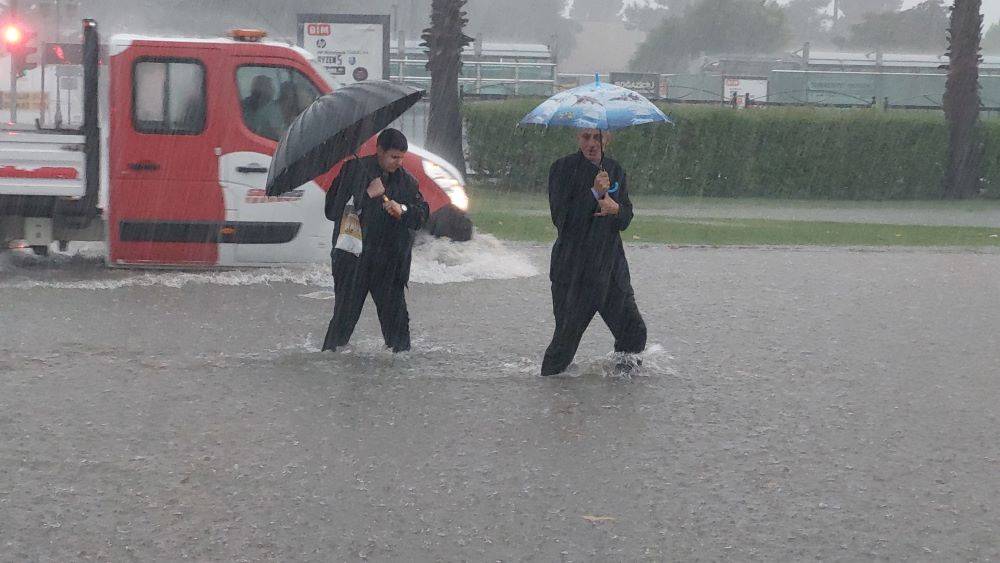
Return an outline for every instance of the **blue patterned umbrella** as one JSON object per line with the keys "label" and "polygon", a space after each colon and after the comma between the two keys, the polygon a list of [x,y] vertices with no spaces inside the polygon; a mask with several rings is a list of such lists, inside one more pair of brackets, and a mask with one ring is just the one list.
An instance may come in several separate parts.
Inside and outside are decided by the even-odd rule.
{"label": "blue patterned umbrella", "polygon": [[647,99],[634,91],[611,84],[601,83],[598,75],[595,82],[555,94],[537,107],[520,121],[519,125],[561,126],[586,129],[615,130],[650,123],[674,123],[671,119]]}

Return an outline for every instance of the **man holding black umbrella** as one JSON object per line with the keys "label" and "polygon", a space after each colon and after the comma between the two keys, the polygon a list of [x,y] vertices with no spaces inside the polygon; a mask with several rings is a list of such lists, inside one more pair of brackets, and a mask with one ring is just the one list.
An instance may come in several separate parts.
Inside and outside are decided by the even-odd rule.
{"label": "man holding black umbrella", "polygon": [[555,323],[554,335],[543,359],[541,375],[548,376],[563,372],[571,363],[584,333],[595,313],[599,313],[615,337],[615,351],[623,354],[616,368],[619,375],[628,376],[639,361],[632,356],[645,350],[647,334],[646,327],[636,304],[620,232],[628,228],[633,216],[632,204],[628,196],[625,171],[617,162],[603,155],[611,134],[595,129],[581,129],[577,132],[578,152],[556,161],[549,171],[549,200],[552,220],[557,229],[557,239],[552,249],[550,275]]}
{"label": "man holding black umbrella", "polygon": [[331,254],[335,289],[335,308],[323,345],[323,350],[334,350],[348,343],[360,316],[366,297],[370,293],[375,303],[385,343],[394,353],[410,350],[409,318],[405,298],[405,290],[409,277],[412,247],[415,234],[425,223],[430,209],[419,192],[417,180],[400,165],[409,146],[404,135],[396,129],[385,129],[378,137],[376,155],[347,161],[327,192],[325,212],[328,219],[335,221],[334,238],[335,247],[347,205],[351,198],[360,220],[362,248],[359,255],[336,247]]}

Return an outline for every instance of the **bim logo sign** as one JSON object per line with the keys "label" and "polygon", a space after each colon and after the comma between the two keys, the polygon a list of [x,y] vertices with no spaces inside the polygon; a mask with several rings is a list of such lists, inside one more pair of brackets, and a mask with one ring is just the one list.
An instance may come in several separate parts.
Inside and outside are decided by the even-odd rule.
{"label": "bim logo sign", "polygon": [[306,25],[306,31],[307,35],[314,36],[327,36],[331,35],[331,25],[326,23],[312,23]]}

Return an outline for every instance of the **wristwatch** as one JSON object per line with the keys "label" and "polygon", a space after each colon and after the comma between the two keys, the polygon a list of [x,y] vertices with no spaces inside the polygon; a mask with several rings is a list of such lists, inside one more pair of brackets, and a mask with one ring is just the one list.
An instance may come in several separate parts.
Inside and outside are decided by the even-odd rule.
{"label": "wristwatch", "polygon": [[401,215],[406,213],[408,211],[408,207],[404,204],[400,204],[401,211]]}

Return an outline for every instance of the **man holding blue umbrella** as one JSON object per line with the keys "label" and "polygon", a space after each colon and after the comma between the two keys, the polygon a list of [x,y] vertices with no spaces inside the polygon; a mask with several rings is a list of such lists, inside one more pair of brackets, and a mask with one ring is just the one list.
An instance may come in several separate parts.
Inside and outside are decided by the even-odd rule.
{"label": "man holding blue umbrella", "polygon": [[636,304],[628,265],[620,233],[628,228],[633,216],[633,207],[628,195],[627,176],[623,167],[605,154],[611,130],[651,123],[671,123],[661,110],[636,92],[601,82],[598,76],[594,83],[560,93],[545,101],[522,120],[521,125],[566,126],[575,128],[579,151],[556,161],[550,168],[548,188],[551,217],[558,233],[552,252],[550,270],[555,328],[552,340],[545,353],[541,370],[543,377],[561,373],[570,365],[584,333],[595,314],[599,313],[615,337],[615,351],[623,355],[616,369],[619,375],[628,376],[639,363],[637,356],[646,349],[647,329]]}
{"label": "man holding blue umbrella", "polygon": [[[563,372],[571,363],[584,333],[596,313],[600,314],[615,338],[615,351],[624,354],[639,354],[645,349],[647,334],[646,326],[636,304],[627,261],[620,233],[628,228],[633,216],[633,209],[628,194],[626,173],[620,164],[603,154],[611,135],[595,129],[581,129],[576,134],[579,151],[556,161],[550,169],[548,190],[551,216],[558,234],[552,250],[550,270],[555,330],[543,360],[541,375],[546,376]],[[638,362],[625,356],[616,368],[623,375],[627,375]]]}

